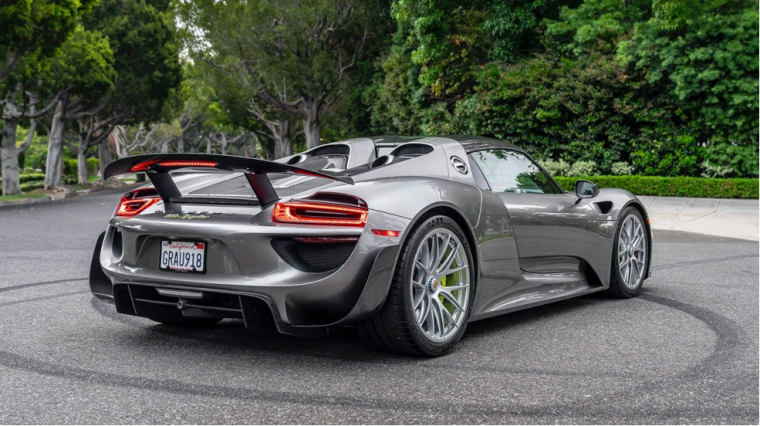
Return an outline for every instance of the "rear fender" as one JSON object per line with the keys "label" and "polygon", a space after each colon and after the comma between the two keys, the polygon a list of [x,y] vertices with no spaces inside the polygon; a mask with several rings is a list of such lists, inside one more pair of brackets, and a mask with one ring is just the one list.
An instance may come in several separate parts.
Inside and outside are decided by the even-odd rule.
{"label": "rear fender", "polygon": [[89,275],[89,282],[91,291],[95,297],[101,300],[112,304],[114,303],[112,286],[112,281],[103,271],[100,261],[101,250],[106,233],[104,230],[99,236],[93,253]]}

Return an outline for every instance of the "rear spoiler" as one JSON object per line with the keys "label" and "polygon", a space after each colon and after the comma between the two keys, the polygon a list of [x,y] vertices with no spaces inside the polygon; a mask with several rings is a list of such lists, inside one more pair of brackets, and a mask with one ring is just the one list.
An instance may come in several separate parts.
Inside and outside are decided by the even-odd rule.
{"label": "rear spoiler", "polygon": [[354,183],[351,177],[341,174],[322,171],[316,172],[286,164],[264,160],[244,157],[210,154],[148,154],[123,158],[109,164],[104,171],[104,180],[117,175],[129,173],[146,173],[158,193],[168,207],[173,203],[178,203],[182,202],[182,196],[168,172],[182,168],[210,168],[233,172],[243,172],[255,194],[261,206],[265,207],[278,201],[279,197],[275,191],[267,175],[273,173],[286,173],[330,179],[350,184]]}

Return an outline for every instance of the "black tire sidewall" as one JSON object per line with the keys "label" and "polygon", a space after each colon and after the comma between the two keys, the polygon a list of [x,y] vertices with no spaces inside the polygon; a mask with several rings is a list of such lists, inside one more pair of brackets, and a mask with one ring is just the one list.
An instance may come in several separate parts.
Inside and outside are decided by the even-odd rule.
{"label": "black tire sidewall", "polygon": [[[471,248],[464,232],[456,222],[447,216],[437,215],[425,219],[413,232],[405,244],[408,246],[401,276],[403,280],[401,284],[403,303],[410,334],[419,348],[428,356],[434,356],[441,355],[449,351],[461,338],[465,331],[471,312],[474,298],[476,277]],[[468,299],[466,316],[458,330],[448,339],[442,342],[431,341],[421,329],[416,320],[410,296],[412,289],[411,278],[416,254],[420,245],[431,231],[442,228],[450,230],[458,237],[465,250],[469,266],[470,292]]]}

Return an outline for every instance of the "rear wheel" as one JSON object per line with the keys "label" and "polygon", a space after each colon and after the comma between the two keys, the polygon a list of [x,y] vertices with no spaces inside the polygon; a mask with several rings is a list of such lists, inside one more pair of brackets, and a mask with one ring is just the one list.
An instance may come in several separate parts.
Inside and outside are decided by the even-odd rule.
{"label": "rear wheel", "polygon": [[640,293],[649,263],[651,251],[650,242],[644,220],[640,212],[635,207],[629,207],[621,213],[618,223],[612,257],[612,271],[608,293],[621,298],[635,297]]}
{"label": "rear wheel", "polygon": [[413,231],[402,247],[390,291],[381,312],[375,317],[356,327],[367,344],[378,350],[422,356],[438,356],[447,353],[462,337],[470,314],[474,284],[473,259],[469,245],[463,231],[455,221],[446,216],[436,215],[424,219]]}

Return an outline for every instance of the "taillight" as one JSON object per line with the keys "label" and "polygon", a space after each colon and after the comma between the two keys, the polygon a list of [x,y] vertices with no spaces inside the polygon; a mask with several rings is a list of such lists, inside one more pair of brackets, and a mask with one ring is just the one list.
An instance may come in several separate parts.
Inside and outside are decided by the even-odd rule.
{"label": "taillight", "polygon": [[273,215],[273,220],[277,222],[319,225],[346,226],[364,227],[367,221],[368,211],[366,207],[358,207],[324,203],[294,201],[292,202],[279,202],[274,206]]}
{"label": "taillight", "polygon": [[129,170],[132,172],[145,172],[155,166],[166,168],[198,167],[215,167],[219,164],[213,161],[199,160],[190,160],[166,161],[158,159],[159,160],[150,160],[142,162],[134,166]]}
{"label": "taillight", "polygon": [[141,188],[131,191],[124,196],[123,196],[116,210],[116,216],[127,217],[135,216],[142,212],[160,200],[157,196],[156,190],[152,188]]}

